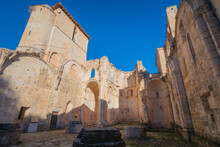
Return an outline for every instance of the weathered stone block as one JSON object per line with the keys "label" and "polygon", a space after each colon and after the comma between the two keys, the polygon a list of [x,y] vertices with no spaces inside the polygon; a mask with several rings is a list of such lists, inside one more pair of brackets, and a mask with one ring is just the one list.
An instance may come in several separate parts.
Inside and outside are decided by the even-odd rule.
{"label": "weathered stone block", "polygon": [[0,146],[5,146],[14,145],[18,143],[20,136],[21,131],[20,128],[19,124],[0,124]]}
{"label": "weathered stone block", "polygon": [[146,134],[145,127],[135,126],[127,126],[126,128],[125,126],[125,131],[124,135],[126,135],[123,137],[128,138],[145,138],[146,136]]}
{"label": "weathered stone block", "polygon": [[82,130],[83,126],[81,122],[82,121],[70,121],[67,126],[66,129],[66,133],[75,134],[81,133],[79,132]]}
{"label": "weathered stone block", "polygon": [[106,128],[83,128],[80,133],[77,137],[78,138],[73,141],[73,147],[110,147],[125,147],[125,143],[121,138],[121,134],[119,130],[118,129]]}
{"label": "weathered stone block", "polygon": [[39,123],[29,123],[27,132],[30,133],[32,133],[37,132],[38,124]]}

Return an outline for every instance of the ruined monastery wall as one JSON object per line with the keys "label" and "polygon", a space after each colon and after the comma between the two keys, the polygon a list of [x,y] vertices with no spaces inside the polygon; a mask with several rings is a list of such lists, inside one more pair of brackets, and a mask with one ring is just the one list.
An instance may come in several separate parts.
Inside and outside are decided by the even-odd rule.
{"label": "ruined monastery wall", "polygon": [[47,5],[36,5],[31,8],[31,14],[16,51],[0,48],[0,123],[19,123],[24,132],[30,123],[38,123],[38,131],[52,129],[65,128],[68,123],[72,121],[81,121],[84,126],[106,126],[124,122],[145,124],[150,130],[174,130],[184,136],[184,138],[189,140],[196,136],[202,137],[208,140],[216,143],[220,143],[220,115],[219,107],[220,103],[220,45],[219,2],[215,0],[183,0],[178,8],[174,6],[167,7],[166,11],[167,17],[167,23],[166,40],[164,46],[156,50],[156,65],[159,73],[150,74],[141,61],[137,61],[133,71],[124,72],[118,69],[112,64],[106,56],[99,59],[87,60],[87,46],[90,38],[88,35],[64,7],[59,3],[51,7]]}

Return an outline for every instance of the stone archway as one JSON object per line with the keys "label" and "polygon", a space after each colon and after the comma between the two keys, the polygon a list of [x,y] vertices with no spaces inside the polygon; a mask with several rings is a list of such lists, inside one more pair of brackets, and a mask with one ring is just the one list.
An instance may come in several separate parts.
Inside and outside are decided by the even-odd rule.
{"label": "stone archway", "polygon": [[99,96],[99,86],[97,82],[95,81],[91,81],[89,82],[88,82],[85,90],[86,94],[85,95],[85,99],[84,112],[84,116],[83,123],[86,125],[94,125],[99,121],[100,115],[99,111],[100,107]]}
{"label": "stone archway", "polygon": [[157,79],[150,81],[147,85],[147,102],[149,110],[149,114],[150,120],[153,126],[157,127],[161,127],[170,128],[171,117],[169,104],[169,92],[166,83],[159,79]]}

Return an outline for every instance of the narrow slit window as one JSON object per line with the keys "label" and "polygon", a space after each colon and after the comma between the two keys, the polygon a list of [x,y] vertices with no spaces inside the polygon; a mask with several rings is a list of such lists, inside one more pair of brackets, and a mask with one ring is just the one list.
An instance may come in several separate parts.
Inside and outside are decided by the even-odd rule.
{"label": "narrow slit window", "polygon": [[91,78],[94,78],[95,76],[95,72],[94,68],[91,72]]}
{"label": "narrow slit window", "polygon": [[76,39],[76,25],[73,30],[73,34],[72,39],[74,42]]}
{"label": "narrow slit window", "polygon": [[159,98],[159,94],[160,93],[156,92],[156,98]]}

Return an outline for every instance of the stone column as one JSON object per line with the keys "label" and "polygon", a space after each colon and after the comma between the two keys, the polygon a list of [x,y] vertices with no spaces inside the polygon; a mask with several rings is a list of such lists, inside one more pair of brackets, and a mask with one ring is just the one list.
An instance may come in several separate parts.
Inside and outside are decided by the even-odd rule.
{"label": "stone column", "polygon": [[[98,109],[97,120],[96,125],[98,126],[102,126],[101,113],[102,115],[101,110],[102,108],[101,99],[99,95],[98,100]],[[100,93],[100,92],[99,91],[99,93]]]}
{"label": "stone column", "polygon": [[106,125],[107,125],[107,120],[104,119],[108,117],[105,116],[107,116],[107,112],[106,115],[104,110],[105,102],[106,102],[104,98],[105,86],[106,88],[104,81],[104,79],[101,79],[99,87],[99,101],[98,116],[96,125],[100,127],[102,127]]}

